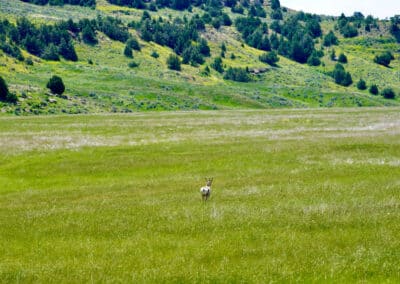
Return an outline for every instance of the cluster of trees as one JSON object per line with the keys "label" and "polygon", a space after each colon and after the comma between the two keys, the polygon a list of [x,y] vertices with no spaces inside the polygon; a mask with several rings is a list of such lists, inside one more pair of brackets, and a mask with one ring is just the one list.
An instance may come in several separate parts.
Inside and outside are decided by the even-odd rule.
{"label": "cluster of trees", "polygon": [[56,6],[61,6],[67,4],[72,5],[76,5],[90,7],[95,7],[96,5],[96,0],[23,0],[21,1],[39,5],[46,5],[48,4]]}
{"label": "cluster of trees", "polygon": [[364,28],[365,32],[369,32],[373,29],[379,29],[378,20],[369,15],[366,17],[360,12],[354,12],[353,16],[347,17],[343,14],[338,18],[337,25],[336,27],[344,37],[349,38],[357,36],[359,32],[359,29]]}
{"label": "cluster of trees", "polygon": [[204,57],[210,56],[210,49],[207,42],[204,38],[199,37],[198,30],[204,29],[204,25],[201,24],[200,18],[195,16],[189,21],[186,19],[175,18],[172,22],[163,20],[162,18],[155,19],[151,19],[150,15],[145,11],[140,22],[134,25],[138,30],[142,39],[146,41],[152,41],[160,45],[169,47],[174,50],[175,53],[182,56],[184,64],[190,64],[195,65],[204,63]]}
{"label": "cluster of trees", "polygon": [[47,60],[52,60],[57,61],[62,57],[67,60],[73,61],[77,61],[78,57],[75,50],[73,42],[73,37],[78,38],[80,34],[82,39],[86,44],[97,44],[98,42],[96,31],[101,31],[109,37],[114,40],[125,42],[129,39],[130,35],[127,27],[123,24],[121,20],[111,17],[104,17],[98,16],[97,19],[83,19],[76,23],[71,20],[59,22],[53,25],[46,25],[44,24],[37,26],[24,17],[17,19],[16,24],[12,24],[7,20],[0,21],[0,48],[7,54],[20,60],[24,60],[20,48],[26,49],[29,53]]}
{"label": "cluster of trees", "polygon": [[[389,99],[393,99],[397,96],[392,88],[386,88],[382,90],[381,94],[384,98]],[[362,79],[361,78],[357,84],[357,88],[360,90],[366,90],[368,87],[366,82]],[[377,85],[375,84],[371,84],[371,85],[369,88],[369,92],[374,95],[378,95],[379,93],[379,89]]]}
{"label": "cluster of trees", "polygon": [[229,67],[226,71],[224,75],[224,79],[229,80],[240,82],[247,82],[251,81],[251,78],[248,72],[245,68],[235,68]]}
{"label": "cluster of trees", "polygon": [[270,41],[268,35],[268,27],[266,23],[262,23],[258,17],[249,16],[247,17],[238,17],[235,21],[235,25],[237,29],[241,33],[244,40],[247,44],[258,49],[266,51],[271,51],[271,46]]}
{"label": "cluster of trees", "polygon": [[397,15],[393,17],[392,16],[391,21],[390,30],[391,34],[395,37],[398,43],[400,43],[400,15]]}
{"label": "cluster of trees", "polygon": [[343,86],[347,87],[351,85],[353,82],[352,77],[350,73],[346,71],[342,64],[338,63],[337,63],[332,73],[332,77],[334,78],[336,83]]}
{"label": "cluster of trees", "polygon": [[48,60],[59,60],[61,56],[68,60],[76,61],[78,59],[74,47],[70,33],[68,32],[66,22],[58,23],[54,25],[41,25],[37,27],[30,22],[27,18],[23,17],[16,20],[16,26],[7,20],[0,22],[0,31],[2,31],[0,39],[0,45],[3,51],[10,55],[23,61],[23,57],[19,49],[20,46],[32,54]]}

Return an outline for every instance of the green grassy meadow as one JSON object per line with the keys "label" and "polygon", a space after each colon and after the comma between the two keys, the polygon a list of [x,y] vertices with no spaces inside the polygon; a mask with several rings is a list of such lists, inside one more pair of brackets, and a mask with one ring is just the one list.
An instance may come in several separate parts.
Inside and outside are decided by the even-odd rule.
{"label": "green grassy meadow", "polygon": [[[172,112],[96,115],[17,117],[0,116],[0,283],[6,283],[100,283],[262,283],[275,282],[398,283],[400,279],[400,108],[333,109],[304,110],[263,110]],[[202,203],[199,191],[206,177],[214,177],[212,197],[207,203]]]}

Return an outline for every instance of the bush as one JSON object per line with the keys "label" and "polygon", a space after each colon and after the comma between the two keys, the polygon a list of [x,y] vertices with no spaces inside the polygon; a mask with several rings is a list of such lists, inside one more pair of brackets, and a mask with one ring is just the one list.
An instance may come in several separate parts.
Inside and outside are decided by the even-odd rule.
{"label": "bush", "polygon": [[378,55],[374,58],[374,62],[376,63],[384,66],[387,67],[390,65],[391,60],[395,59],[394,58],[394,57],[391,53],[387,51],[380,55]]}
{"label": "bush", "polygon": [[346,56],[344,53],[341,53],[338,58],[338,62],[346,64],[348,61],[347,57]]}
{"label": "bush", "polygon": [[382,91],[381,95],[386,99],[394,99],[395,97],[395,93],[392,88],[386,88]]}
{"label": "bush", "polygon": [[49,88],[52,93],[60,95],[65,91],[65,86],[62,80],[59,76],[58,76],[55,75],[51,77],[46,86],[48,88]]}
{"label": "bush", "polygon": [[124,55],[129,58],[133,58],[133,54],[132,49],[129,45],[126,45],[124,49]]}
{"label": "bush", "polygon": [[372,84],[369,89],[369,92],[374,95],[378,95],[379,91],[378,86],[376,84]]}
{"label": "bush", "polygon": [[134,61],[132,61],[128,63],[128,66],[131,68],[135,68],[139,66],[139,64]]}
{"label": "bush", "polygon": [[246,69],[242,68],[235,68],[229,67],[224,76],[224,79],[229,80],[231,80],[239,82],[249,82],[251,79]]}
{"label": "bush", "polygon": [[360,90],[366,90],[367,88],[366,82],[362,79],[361,78],[357,84],[357,88]]}
{"label": "bush", "polygon": [[337,38],[333,32],[334,31],[330,31],[324,38],[324,40],[323,45],[327,47],[328,47],[332,45],[338,45],[339,42]]}
{"label": "bush", "polygon": [[223,73],[224,71],[224,69],[222,65],[222,58],[220,57],[216,57],[212,63],[211,62],[211,67],[215,70],[220,73]]}
{"label": "bush", "polygon": [[352,78],[350,73],[345,71],[344,67],[339,63],[335,65],[335,68],[333,72],[333,78],[334,78],[336,83],[338,84],[346,87],[351,85],[353,83]]}
{"label": "bush", "polygon": [[158,58],[159,56],[159,55],[156,51],[152,51],[151,56],[154,58]]}
{"label": "bush", "polygon": [[141,50],[141,47],[136,37],[130,37],[127,41],[126,45],[133,49],[139,51]]}
{"label": "bush", "polygon": [[272,51],[273,52],[265,53],[259,56],[259,60],[262,62],[266,63],[272,66],[276,66],[276,64],[279,60],[279,58],[276,52]]}
{"label": "bush", "polygon": [[167,62],[168,68],[172,70],[181,71],[181,61],[177,55],[172,54],[171,53],[167,59]]}
{"label": "bush", "polygon": [[9,96],[9,90],[7,84],[4,79],[0,76],[0,100],[2,101],[6,101],[7,99],[8,94]]}

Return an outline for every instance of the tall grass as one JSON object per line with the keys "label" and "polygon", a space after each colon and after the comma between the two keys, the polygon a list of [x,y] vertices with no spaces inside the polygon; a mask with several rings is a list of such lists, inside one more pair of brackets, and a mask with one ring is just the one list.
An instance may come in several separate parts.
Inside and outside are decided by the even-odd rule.
{"label": "tall grass", "polygon": [[[0,160],[0,282],[230,282],[262,283],[267,282],[399,282],[400,240],[400,182],[400,117],[398,108],[387,109],[305,110],[148,113],[129,115],[60,116],[20,118],[0,117],[0,139],[2,147]],[[202,203],[199,189],[209,175],[214,177],[212,197],[207,203]]]}

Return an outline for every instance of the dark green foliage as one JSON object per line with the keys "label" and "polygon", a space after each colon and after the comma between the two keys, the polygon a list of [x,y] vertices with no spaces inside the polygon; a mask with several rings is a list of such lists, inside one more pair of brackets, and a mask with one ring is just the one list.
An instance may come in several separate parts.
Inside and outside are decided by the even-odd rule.
{"label": "dark green foliage", "polygon": [[274,10],[278,9],[282,6],[280,6],[280,1],[278,0],[271,0],[271,8]]}
{"label": "dark green foliage", "polygon": [[386,99],[394,99],[395,97],[395,93],[392,88],[386,88],[382,91],[381,95]]}
{"label": "dark green foliage", "polygon": [[305,63],[314,50],[314,43],[311,37],[307,33],[305,34],[300,31],[298,31],[293,37],[291,43],[290,58],[300,63]]}
{"label": "dark green foliage", "polygon": [[278,50],[279,48],[279,39],[276,33],[274,33],[270,36],[270,40],[271,48],[274,50]]}
{"label": "dark green foliage", "polygon": [[224,71],[224,69],[222,63],[222,58],[220,57],[216,57],[211,64],[211,67],[215,70],[220,73],[223,73]]}
{"label": "dark green foliage", "polygon": [[124,55],[129,58],[133,58],[133,52],[131,47],[127,44],[124,49]]}
{"label": "dark green foliage", "polygon": [[273,10],[271,13],[271,18],[275,20],[282,20],[283,18],[282,12],[281,9],[275,9],[277,10]]}
{"label": "dark green foliage", "polygon": [[131,37],[127,40],[126,44],[131,48],[138,51],[141,51],[141,47],[139,43],[137,38],[135,37]]}
{"label": "dark green foliage", "polygon": [[357,84],[357,88],[360,90],[366,90],[367,88],[366,82],[362,79],[360,79]]}
{"label": "dark green foliage", "polygon": [[236,57],[234,53],[231,53],[230,58],[231,59],[233,60],[237,58]]}
{"label": "dark green foliage", "polygon": [[76,61],[78,60],[78,57],[75,50],[71,39],[67,42],[63,37],[61,40],[61,42],[59,48],[59,54],[67,60]]}
{"label": "dark green foliage", "polygon": [[232,6],[231,10],[233,13],[244,14],[244,9],[242,5],[237,5],[233,7]]}
{"label": "dark green foliage", "polygon": [[24,59],[20,49],[16,45],[10,44],[4,41],[5,42],[1,42],[0,40],[0,49],[4,51],[3,52],[15,58],[20,61],[23,61]]}
{"label": "dark green foliage", "polygon": [[372,84],[369,89],[369,92],[374,95],[378,95],[379,94],[379,90],[377,85],[376,84]]}
{"label": "dark green foliage", "polygon": [[145,5],[142,0],[107,0],[109,3],[122,6],[127,6],[133,8],[141,9],[145,8]]}
{"label": "dark green foliage", "polygon": [[196,66],[199,64],[205,63],[203,57],[200,52],[198,46],[195,46],[191,45],[187,47],[186,47],[182,53],[182,63],[185,64],[189,64],[189,62],[192,66]]}
{"label": "dark green foliage", "polygon": [[343,86],[349,86],[353,83],[352,78],[350,73],[345,71],[344,66],[339,63],[335,65],[335,68],[333,72],[333,78],[334,78],[336,83]]}
{"label": "dark green foliage", "polygon": [[313,38],[316,38],[322,36],[322,30],[319,22],[318,19],[314,18],[310,18],[306,23],[306,29]]}
{"label": "dark green foliage", "polygon": [[354,37],[358,35],[358,31],[353,22],[352,24],[352,19],[350,18],[348,18],[343,14],[339,17],[338,22],[338,27],[340,32],[345,38],[349,38]]}
{"label": "dark green foliage", "polygon": [[197,28],[196,21],[192,21],[188,22],[178,18],[174,19],[172,23],[168,21],[158,19],[158,21],[146,18],[144,21],[140,22],[140,34],[142,39],[146,41],[153,41],[160,45],[167,46],[174,50],[176,54],[182,55],[183,51],[193,42],[197,42],[199,39]]}
{"label": "dark green foliage", "polygon": [[46,86],[47,88],[51,90],[52,93],[60,95],[65,92],[65,87],[63,82],[61,78],[59,76],[55,75],[51,77]]}
{"label": "dark green foliage", "polygon": [[133,61],[132,61],[128,63],[128,67],[133,68],[135,68],[139,66],[139,64],[137,62]]}
{"label": "dark green foliage", "polygon": [[82,37],[83,41],[87,44],[93,45],[98,43],[98,41],[96,37],[96,34],[94,29],[89,22],[90,21],[85,21],[81,30],[82,32]]}
{"label": "dark green foliage", "polygon": [[278,20],[275,20],[271,23],[270,28],[277,33],[281,33],[281,30],[282,28]]}
{"label": "dark green foliage", "polygon": [[25,61],[27,65],[32,66],[34,65],[33,61],[31,57],[28,57]]}
{"label": "dark green foliage", "polygon": [[391,18],[390,33],[395,37],[397,42],[400,43],[400,15],[397,15]]}
{"label": "dark green foliage", "polygon": [[48,60],[59,61],[60,59],[58,54],[58,50],[56,46],[53,45],[55,44],[49,44],[44,50],[42,54],[42,58]]}
{"label": "dark green foliage", "polygon": [[333,45],[337,45],[339,44],[339,40],[338,39],[333,32],[334,31],[330,31],[326,36],[325,34],[324,40],[323,42],[324,46],[328,47]]}
{"label": "dark green foliage", "polygon": [[388,67],[393,59],[394,59],[394,56],[388,51],[383,53],[379,55],[378,55],[374,58],[374,62],[381,65]]}
{"label": "dark green foliage", "polygon": [[318,56],[317,52],[313,52],[311,56],[308,58],[307,63],[308,65],[313,66],[317,66],[321,65],[321,61],[319,56]]}
{"label": "dark green foliage", "polygon": [[276,64],[279,60],[279,58],[276,52],[272,51],[273,52],[265,53],[259,56],[259,60],[262,62],[266,63],[272,66],[276,66]]}
{"label": "dark green foliage", "polygon": [[151,56],[154,58],[158,58],[159,56],[159,55],[156,51],[152,51]]}
{"label": "dark green foliage", "polygon": [[224,78],[224,79],[229,80],[240,82],[247,82],[251,81],[251,78],[248,73],[246,69],[242,68],[235,68],[229,67],[225,73]]}
{"label": "dark green foliage", "polygon": [[338,58],[338,62],[345,64],[348,63],[348,60],[345,54],[343,53],[341,53]]}
{"label": "dark green foliage", "polygon": [[48,4],[56,6],[61,6],[65,4],[73,5],[77,5],[91,7],[95,7],[96,5],[96,0],[23,0],[21,1],[39,5],[46,5]]}
{"label": "dark green foliage", "polygon": [[335,49],[332,49],[331,53],[330,54],[330,58],[332,61],[336,61],[336,54]]}
{"label": "dark green foliage", "polygon": [[0,101],[6,101],[7,97],[9,93],[8,85],[7,84],[5,80],[0,76]]}
{"label": "dark green foliage", "polygon": [[199,52],[204,56],[210,56],[210,47],[208,45],[207,41],[203,38],[201,38],[199,42]]}
{"label": "dark green foliage", "polygon": [[167,57],[167,62],[168,68],[172,70],[181,71],[181,62],[180,58],[176,55],[174,54],[170,54],[168,58]]}
{"label": "dark green foliage", "polygon": [[122,42],[126,42],[127,41],[129,37],[129,33],[126,27],[123,25],[121,20],[119,19],[108,16],[104,18],[98,15],[97,20],[97,29],[107,35],[110,39],[115,40]]}

